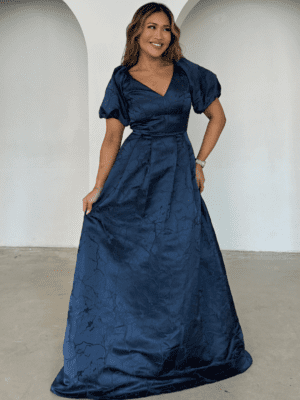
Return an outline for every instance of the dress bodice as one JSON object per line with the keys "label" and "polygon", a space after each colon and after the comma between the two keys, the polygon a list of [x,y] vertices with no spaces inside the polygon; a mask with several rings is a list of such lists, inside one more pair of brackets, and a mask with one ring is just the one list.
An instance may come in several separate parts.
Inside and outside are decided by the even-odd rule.
{"label": "dress bodice", "polygon": [[165,134],[166,135],[176,132],[185,132],[187,129],[191,106],[192,105],[195,112],[201,114],[215,99],[221,95],[221,86],[217,78],[216,74],[205,68],[188,60],[184,57],[174,63],[174,70],[171,82],[164,96],[161,95],[142,83],[132,77],[129,72],[128,67],[121,65],[115,68],[111,78],[106,89],[104,98],[99,111],[100,118],[108,118],[112,117],[120,120],[124,126],[130,126],[133,131],[139,131],[152,136]]}

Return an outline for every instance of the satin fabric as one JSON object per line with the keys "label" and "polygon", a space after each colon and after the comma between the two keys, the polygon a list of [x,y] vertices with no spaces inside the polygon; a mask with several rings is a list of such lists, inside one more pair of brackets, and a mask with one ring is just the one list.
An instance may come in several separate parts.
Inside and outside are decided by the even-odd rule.
{"label": "satin fabric", "polygon": [[173,392],[216,382],[243,373],[252,365],[252,357],[245,349],[243,335],[231,293],[222,256],[207,208],[198,188],[195,176],[195,157],[187,132],[187,127],[191,105],[196,113],[201,114],[215,98],[221,95],[221,87],[216,75],[210,71],[183,58],[174,64],[174,73],[166,95],[162,96],[133,78],[125,66],[115,67],[99,111],[100,118],[118,118],[125,126],[130,125],[133,130],[122,145],[99,198],[93,205],[92,211],[84,216],[70,301],[63,348],[64,364],[51,386],[51,391],[60,397],[104,400],[138,398]]}

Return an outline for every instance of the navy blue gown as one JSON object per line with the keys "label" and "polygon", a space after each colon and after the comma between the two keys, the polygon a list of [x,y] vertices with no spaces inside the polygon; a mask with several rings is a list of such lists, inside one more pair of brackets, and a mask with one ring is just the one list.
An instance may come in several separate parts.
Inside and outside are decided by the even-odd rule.
{"label": "navy blue gown", "polygon": [[245,349],[244,340],[231,293],[222,256],[207,208],[197,185],[195,173],[195,156],[187,132],[191,104],[196,113],[201,114],[222,92],[216,74],[182,57],[174,66],[174,73],[166,94],[162,96],[132,77],[125,66],[116,67],[108,84],[99,113],[100,118],[116,118],[133,130],[122,145],[100,195],[89,214],[85,213],[78,251],[63,347],[64,365],[52,383],[50,391],[59,396],[69,398],[106,400],[138,398],[174,392],[223,380],[244,372],[252,365],[252,357]]}

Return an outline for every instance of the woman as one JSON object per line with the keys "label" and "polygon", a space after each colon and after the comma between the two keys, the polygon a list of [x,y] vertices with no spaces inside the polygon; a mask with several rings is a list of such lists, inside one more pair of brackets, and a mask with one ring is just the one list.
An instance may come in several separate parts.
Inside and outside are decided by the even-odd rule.
{"label": "woman", "polygon": [[[203,167],[225,124],[225,116],[218,98],[221,93],[221,86],[215,74],[183,57],[179,45],[180,32],[169,9],[162,4],[148,3],[137,10],[127,30],[127,45],[123,63],[114,70],[99,111],[100,118],[106,118],[106,133],[101,150],[100,165],[95,187],[83,200],[85,214],[78,252],[63,349],[64,365],[51,385],[51,391],[61,397],[97,399],[131,399],[178,391],[223,380],[246,371],[252,363],[251,355],[245,350],[243,335],[236,312],[219,246],[205,203],[201,196],[204,186]],[[197,114],[205,113],[209,120],[204,140],[196,160],[187,132],[187,128],[191,104]],[[120,148],[124,127],[130,125],[133,130]]]}

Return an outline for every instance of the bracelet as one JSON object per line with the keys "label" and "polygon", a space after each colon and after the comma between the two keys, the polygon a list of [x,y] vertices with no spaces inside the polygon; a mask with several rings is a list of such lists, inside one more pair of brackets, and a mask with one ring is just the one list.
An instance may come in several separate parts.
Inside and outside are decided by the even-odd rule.
{"label": "bracelet", "polygon": [[200,165],[201,165],[201,166],[203,169],[206,163],[206,161],[202,161],[196,158],[195,159],[196,163]]}

